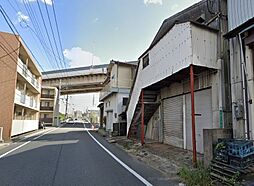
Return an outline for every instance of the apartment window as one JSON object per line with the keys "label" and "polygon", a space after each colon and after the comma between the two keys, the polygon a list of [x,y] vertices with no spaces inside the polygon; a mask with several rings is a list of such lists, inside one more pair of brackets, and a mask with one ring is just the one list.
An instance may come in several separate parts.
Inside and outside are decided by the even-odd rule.
{"label": "apartment window", "polygon": [[149,54],[148,54],[144,56],[142,62],[143,60],[143,69],[149,65]]}
{"label": "apartment window", "polygon": [[115,117],[116,119],[117,117],[117,113],[114,113]]}
{"label": "apartment window", "polygon": [[128,101],[128,98],[123,98],[123,106],[126,106]]}

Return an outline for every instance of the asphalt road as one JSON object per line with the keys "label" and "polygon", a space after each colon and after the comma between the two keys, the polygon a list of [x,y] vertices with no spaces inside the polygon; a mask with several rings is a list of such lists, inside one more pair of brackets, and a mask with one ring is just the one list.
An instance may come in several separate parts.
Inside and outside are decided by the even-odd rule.
{"label": "asphalt road", "polygon": [[[35,139],[34,137],[28,138],[21,142],[13,144],[4,149],[0,150],[0,186],[11,185],[23,186],[42,185],[48,185],[46,186],[57,185],[61,186],[78,185],[114,186],[123,185],[134,186],[143,185],[150,183],[153,185],[175,185],[167,180],[161,173],[147,166],[133,158],[123,151],[114,145],[108,143],[96,133],[89,132],[92,136],[84,129],[82,125],[77,124],[73,126],[68,124],[64,126]],[[112,155],[124,162],[124,166],[114,159]],[[2,156],[7,152],[9,154]],[[106,153],[105,149],[109,150]],[[11,153],[9,151],[14,149]]]}

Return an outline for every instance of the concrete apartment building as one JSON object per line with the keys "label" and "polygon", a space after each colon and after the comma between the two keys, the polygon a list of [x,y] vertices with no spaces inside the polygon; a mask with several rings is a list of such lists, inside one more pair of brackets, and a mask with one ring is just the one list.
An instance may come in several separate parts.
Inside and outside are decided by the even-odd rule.
{"label": "concrete apartment building", "polygon": [[21,38],[12,34],[0,32],[0,41],[1,45],[0,52],[0,56],[2,56],[0,62],[0,78],[1,82],[0,87],[1,102],[0,107],[0,130],[2,130],[3,140],[8,141],[11,137],[30,131],[38,129],[39,117],[39,112],[41,85],[41,74],[37,66],[35,61],[29,51],[24,44]]}
{"label": "concrete apartment building", "polygon": [[[203,0],[165,20],[157,33],[150,46],[140,57],[134,82],[130,95],[130,99],[127,108],[127,128],[128,136],[141,139],[142,144],[144,139],[150,139],[178,147],[191,150],[193,149],[193,144],[192,115],[195,119],[196,125],[196,148],[198,153],[204,153],[203,133],[203,129],[215,129],[230,128],[230,119],[229,115],[226,111],[230,106],[228,100],[227,77],[223,76],[227,62],[224,55],[223,40],[222,34],[227,32],[225,18],[217,15],[226,14],[225,1],[221,0],[214,0],[213,8],[209,7],[209,3],[205,0]],[[191,92],[193,92],[195,102],[192,101]],[[195,112],[192,113],[192,104],[195,108]],[[192,85],[191,78],[195,79]]]}
{"label": "concrete apartment building", "polygon": [[99,99],[103,104],[103,115],[106,126],[106,131],[111,132],[118,131],[119,134],[119,128],[126,128],[126,121],[122,120],[121,114],[125,111],[127,102],[129,97],[130,89],[132,85],[136,67],[136,62],[121,62],[112,60],[108,66],[107,71],[107,77],[104,83],[105,86],[100,93]]}
{"label": "concrete apartment building", "polygon": [[229,32],[225,36],[226,39],[228,39],[230,48],[230,73],[232,97],[232,109],[233,131],[234,138],[239,138],[254,139],[254,106],[253,102],[254,92],[254,70],[254,26],[254,0],[228,0],[228,24]]}
{"label": "concrete apartment building", "polygon": [[40,106],[40,122],[43,123],[48,126],[58,126],[58,122],[59,122],[58,118],[59,112],[58,91],[58,89],[54,87],[42,87],[41,91]]}

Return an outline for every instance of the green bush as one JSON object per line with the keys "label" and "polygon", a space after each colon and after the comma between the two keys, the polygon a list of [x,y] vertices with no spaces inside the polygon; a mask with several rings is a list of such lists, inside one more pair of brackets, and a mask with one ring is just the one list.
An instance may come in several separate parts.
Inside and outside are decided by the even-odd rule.
{"label": "green bush", "polygon": [[179,175],[181,180],[182,181],[188,186],[211,186],[212,184],[212,180],[210,177],[210,173],[209,169],[205,168],[202,164],[198,163],[197,168],[193,169],[193,168],[184,167],[180,169]]}

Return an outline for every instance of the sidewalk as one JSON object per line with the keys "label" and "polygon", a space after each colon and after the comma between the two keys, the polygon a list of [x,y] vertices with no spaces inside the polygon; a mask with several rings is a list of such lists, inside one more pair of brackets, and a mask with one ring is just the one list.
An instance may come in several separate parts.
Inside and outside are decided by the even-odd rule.
{"label": "sidewalk", "polygon": [[9,146],[10,144],[22,141],[26,139],[34,136],[39,135],[52,129],[53,128],[55,127],[47,127],[44,129],[40,129],[36,130],[23,134],[13,137],[10,141],[6,142],[1,142],[0,145],[0,150],[1,150]]}
{"label": "sidewalk", "polygon": [[[192,166],[192,152],[187,150],[164,144],[154,142],[154,143],[151,142],[143,146],[137,141],[131,140],[124,137],[113,137],[107,139],[109,143],[113,143],[127,152],[132,156],[137,159],[158,170],[171,180],[179,180],[178,175],[177,175],[180,169],[185,166],[190,167]],[[203,159],[202,155],[198,154],[198,161]]]}

